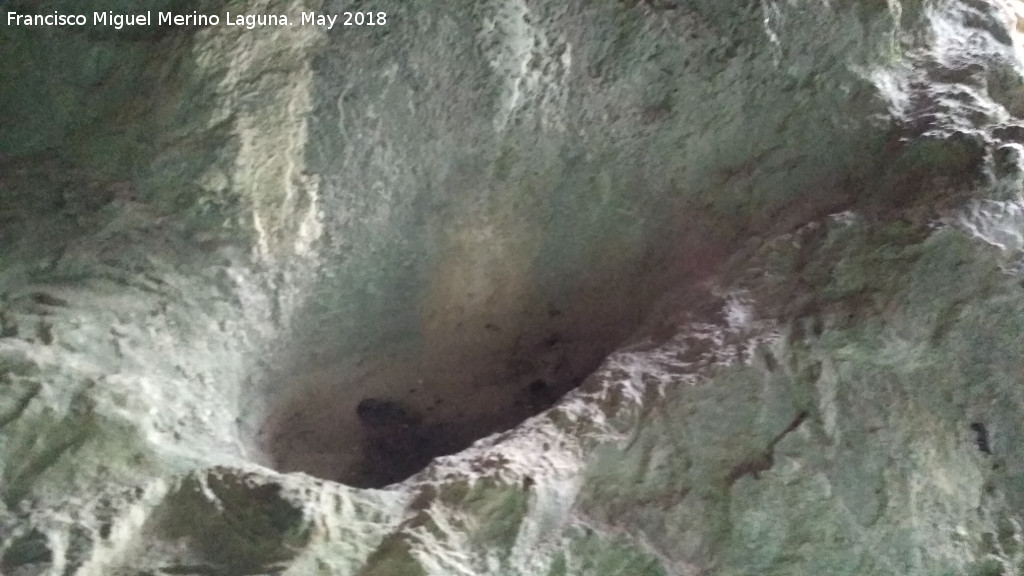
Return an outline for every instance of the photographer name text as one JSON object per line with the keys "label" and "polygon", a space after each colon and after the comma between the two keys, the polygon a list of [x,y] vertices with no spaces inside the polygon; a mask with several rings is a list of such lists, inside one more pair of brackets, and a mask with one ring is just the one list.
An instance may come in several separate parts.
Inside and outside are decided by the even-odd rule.
{"label": "photographer name text", "polygon": [[147,11],[143,13],[123,14],[112,12],[93,12],[91,17],[83,14],[64,14],[57,12],[46,14],[19,14],[13,11],[7,14],[6,24],[13,26],[93,26],[111,27],[119,30],[126,27],[145,26],[237,26],[249,29],[277,26],[316,26],[332,29],[336,26],[382,26],[387,24],[387,14],[382,11],[361,11],[336,14],[322,14],[314,12],[302,12],[299,16],[255,14],[242,14],[227,12],[222,16],[195,12],[188,14]]}

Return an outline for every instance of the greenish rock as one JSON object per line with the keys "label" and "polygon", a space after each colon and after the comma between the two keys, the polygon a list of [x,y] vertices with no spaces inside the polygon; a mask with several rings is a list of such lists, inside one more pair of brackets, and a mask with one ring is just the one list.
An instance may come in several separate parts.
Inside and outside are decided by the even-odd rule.
{"label": "greenish rock", "polygon": [[[148,4],[152,11],[289,14],[387,11],[386,26],[54,28],[0,25],[0,426],[0,572],[12,576],[203,575],[507,576],[1014,575],[1024,572],[1024,266],[1024,83],[1020,10],[1007,3],[949,0],[823,2],[471,0],[354,5],[328,0],[237,2],[167,0]],[[138,3],[11,0],[2,11],[132,11]]]}
{"label": "greenish rock", "polygon": [[154,515],[154,533],[171,540],[186,539],[217,574],[241,575],[259,573],[289,560],[308,542],[309,537],[302,510],[282,497],[280,486],[226,470],[212,470],[204,474],[186,477],[165,500]]}

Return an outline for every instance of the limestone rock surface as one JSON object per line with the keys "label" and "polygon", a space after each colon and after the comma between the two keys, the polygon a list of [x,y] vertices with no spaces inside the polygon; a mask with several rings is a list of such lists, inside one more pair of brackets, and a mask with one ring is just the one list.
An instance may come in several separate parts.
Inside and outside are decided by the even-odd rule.
{"label": "limestone rock surface", "polygon": [[[0,26],[0,573],[6,576],[309,575],[410,576],[1024,575],[1024,4],[1016,0],[623,0],[381,1],[159,1],[152,11],[269,14],[387,12],[384,26],[152,26],[127,29]],[[9,0],[3,12],[132,12],[136,3]]]}

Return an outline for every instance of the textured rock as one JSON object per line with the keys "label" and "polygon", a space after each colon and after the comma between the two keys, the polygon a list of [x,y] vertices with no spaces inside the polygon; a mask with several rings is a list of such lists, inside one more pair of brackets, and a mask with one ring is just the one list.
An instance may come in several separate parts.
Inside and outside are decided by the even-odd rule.
{"label": "textured rock", "polygon": [[[1024,573],[1024,291],[1024,140],[1019,3],[976,0],[804,2],[672,1],[604,2],[504,1],[388,4],[388,25],[371,29],[196,27],[102,31],[3,27],[0,154],[0,571],[6,574],[219,574],[497,575],[1012,574]],[[249,13],[341,12],[342,3],[248,2]],[[66,2],[14,2],[6,9],[71,9]]]}

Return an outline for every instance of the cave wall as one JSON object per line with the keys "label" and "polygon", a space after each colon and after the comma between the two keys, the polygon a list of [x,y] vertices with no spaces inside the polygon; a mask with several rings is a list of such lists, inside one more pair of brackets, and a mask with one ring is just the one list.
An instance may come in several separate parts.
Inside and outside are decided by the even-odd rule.
{"label": "cave wall", "polygon": [[[975,1],[831,2],[527,2],[389,3],[389,25],[371,30],[201,28],[73,31],[0,27],[4,47],[0,156],[0,572],[19,574],[762,574],[1014,574],[1022,571],[1020,293],[1021,82],[1016,3]],[[383,490],[364,490],[374,455],[355,407],[367,397],[398,401],[440,440],[425,455],[449,453],[555,405],[524,424],[429,463],[421,473]],[[341,11],[329,2],[248,2],[249,12]],[[540,378],[551,385],[542,407],[522,399],[524,389]],[[225,10],[238,4],[166,2],[169,9]],[[416,470],[399,467],[380,476],[398,481]]]}

